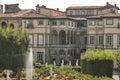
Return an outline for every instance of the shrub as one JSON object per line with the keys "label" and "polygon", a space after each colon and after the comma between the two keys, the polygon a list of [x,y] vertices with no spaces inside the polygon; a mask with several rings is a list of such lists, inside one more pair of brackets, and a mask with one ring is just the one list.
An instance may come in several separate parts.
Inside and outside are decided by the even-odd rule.
{"label": "shrub", "polygon": [[83,73],[87,73],[92,75],[95,76],[105,76],[112,77],[113,67],[113,63],[114,57],[111,51],[105,50],[87,50],[86,52],[81,55],[81,65]]}

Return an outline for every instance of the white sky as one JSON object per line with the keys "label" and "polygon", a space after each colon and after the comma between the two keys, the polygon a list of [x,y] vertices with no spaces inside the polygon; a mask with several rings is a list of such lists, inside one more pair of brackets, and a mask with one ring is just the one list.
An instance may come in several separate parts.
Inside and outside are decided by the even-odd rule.
{"label": "white sky", "polygon": [[45,5],[49,8],[53,8],[54,9],[59,8],[59,10],[64,11],[65,11],[65,9],[69,6],[102,6],[106,5],[106,2],[108,2],[112,4],[117,4],[117,5],[120,9],[120,0],[0,0],[0,4],[4,4],[2,5],[7,4],[12,4],[19,3],[19,7],[22,9],[35,9],[35,7],[37,4],[41,5]]}

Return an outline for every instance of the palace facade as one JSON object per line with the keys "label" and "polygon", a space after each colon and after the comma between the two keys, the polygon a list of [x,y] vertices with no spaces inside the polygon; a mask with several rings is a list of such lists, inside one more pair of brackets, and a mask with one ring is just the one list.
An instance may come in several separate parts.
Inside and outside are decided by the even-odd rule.
{"label": "palace facade", "polygon": [[80,54],[87,49],[93,49],[91,48],[102,49],[109,49],[113,51],[114,51],[120,47],[120,15],[118,12],[119,8],[116,4],[114,5],[110,4],[107,2],[105,6],[72,6],[67,8],[65,12],[61,11],[59,11],[59,8],[55,9],[47,8],[46,6],[42,5],[43,6],[38,5],[36,6],[36,10],[32,9],[21,9],[19,8],[19,4],[6,4],[5,6],[5,10],[3,13],[3,7],[4,6],[0,5],[0,23],[1,27],[6,27],[8,26],[16,29],[19,28],[22,30],[26,30],[28,32],[30,40],[29,47],[33,48],[34,59],[41,62],[46,63],[44,62],[52,63],[55,61],[57,65],[61,65],[62,60],[64,60],[65,64],[68,64],[70,60],[74,66],[75,62],[80,59]]}

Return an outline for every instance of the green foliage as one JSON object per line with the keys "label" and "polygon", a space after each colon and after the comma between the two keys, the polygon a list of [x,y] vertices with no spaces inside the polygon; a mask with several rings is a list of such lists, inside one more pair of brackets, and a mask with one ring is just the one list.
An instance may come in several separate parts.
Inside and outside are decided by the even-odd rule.
{"label": "green foliage", "polygon": [[117,65],[120,71],[120,49],[115,53],[115,57],[116,59]]}
{"label": "green foliage", "polygon": [[97,76],[105,76],[112,77],[113,67],[113,63],[114,57],[111,51],[103,50],[88,50],[88,52],[87,50],[85,54],[84,52],[81,56],[81,65],[83,73],[92,74],[90,75]]}
{"label": "green foliage", "polygon": [[20,29],[16,30],[11,28],[0,28],[0,68],[3,69],[8,69],[17,70],[22,68],[23,66],[24,68],[24,62],[25,62],[24,60],[25,54],[27,50],[29,42],[29,38],[27,33],[24,31],[18,30]]}
{"label": "green foliage", "polygon": [[81,60],[86,60],[88,61],[93,60],[97,60],[95,59],[100,60],[114,60],[114,56],[112,52],[108,50],[100,50],[96,49],[98,50],[87,50],[85,53],[81,54]]}

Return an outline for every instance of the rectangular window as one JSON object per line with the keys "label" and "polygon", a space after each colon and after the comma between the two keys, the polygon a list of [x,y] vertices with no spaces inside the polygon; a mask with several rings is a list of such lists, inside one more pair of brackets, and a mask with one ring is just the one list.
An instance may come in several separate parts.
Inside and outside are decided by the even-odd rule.
{"label": "rectangular window", "polygon": [[43,62],[43,52],[37,52],[37,60],[41,62]]}
{"label": "rectangular window", "polygon": [[44,25],[44,24],[43,20],[38,20],[38,25]]}
{"label": "rectangular window", "polygon": [[90,36],[90,44],[94,44],[94,36]]}
{"label": "rectangular window", "polygon": [[65,25],[65,21],[63,20],[61,20],[60,23],[60,25]]}
{"label": "rectangular window", "polygon": [[103,35],[99,35],[99,39],[98,37],[99,41],[98,40],[99,44],[99,45],[103,45],[103,41],[104,43],[103,39]]}
{"label": "rectangular window", "polygon": [[103,26],[103,21],[102,20],[98,20],[98,26]]}
{"label": "rectangular window", "polygon": [[113,43],[113,35],[106,35],[106,45],[112,45]]}
{"label": "rectangular window", "polygon": [[29,35],[29,39],[30,39],[29,43],[29,47],[33,47],[33,35]]}
{"label": "rectangular window", "polygon": [[57,25],[57,21],[52,21],[52,26],[56,26]]}
{"label": "rectangular window", "polygon": [[33,28],[33,20],[28,20],[27,28]]}
{"label": "rectangular window", "polygon": [[113,25],[113,19],[106,19],[106,24],[109,25]]}
{"label": "rectangular window", "polygon": [[118,19],[118,28],[120,28],[120,19]]}
{"label": "rectangular window", "polygon": [[81,15],[85,15],[85,11],[81,11]]}
{"label": "rectangular window", "polygon": [[68,26],[70,26],[70,21],[68,21]]}
{"label": "rectangular window", "polygon": [[79,15],[81,15],[81,11],[79,9],[78,14]]}
{"label": "rectangular window", "polygon": [[87,13],[87,15],[94,15],[94,11],[92,10],[88,10]]}
{"label": "rectangular window", "polygon": [[89,20],[89,26],[95,26],[95,20]]}
{"label": "rectangular window", "polygon": [[118,36],[118,44],[117,42],[119,48],[120,46],[120,33]]}
{"label": "rectangular window", "polygon": [[44,44],[44,38],[42,34],[39,34],[38,37],[38,46],[40,46]]}
{"label": "rectangular window", "polygon": [[70,15],[73,15],[73,11],[70,11]]}

